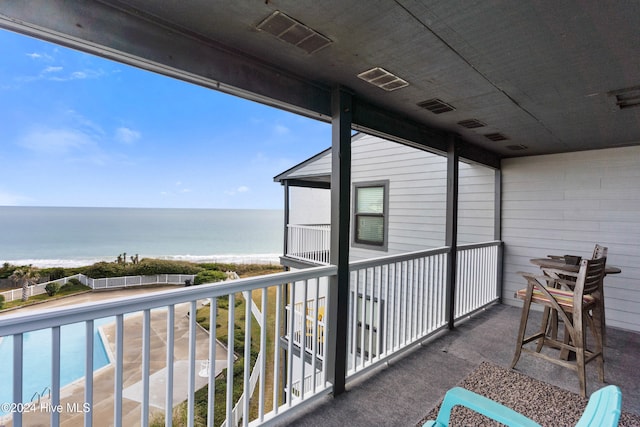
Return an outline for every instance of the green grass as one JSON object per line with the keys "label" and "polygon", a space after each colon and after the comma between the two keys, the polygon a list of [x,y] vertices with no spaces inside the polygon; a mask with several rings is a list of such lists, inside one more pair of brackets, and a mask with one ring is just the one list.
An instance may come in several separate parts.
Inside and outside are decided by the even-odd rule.
{"label": "green grass", "polygon": [[50,296],[46,293],[29,297],[27,301],[23,301],[20,299],[4,303],[3,309],[6,309],[36,304],[44,301],[53,300],[67,296],[91,291],[91,288],[85,285],[68,283],[59,290],[54,296]]}
{"label": "green grass", "polygon": [[[234,351],[238,358],[234,364],[233,397],[234,406],[243,392],[245,317],[245,301],[240,292],[235,296],[234,339]],[[268,303],[267,314],[266,375],[265,406],[267,413],[272,406],[273,398],[273,371],[268,367],[273,366],[274,347],[276,342],[274,331],[276,306],[275,301],[276,287],[270,287],[267,292]],[[226,418],[226,405],[227,373],[225,369],[215,381],[215,402],[214,425],[221,425]],[[216,336],[218,340],[226,344],[228,343],[228,324],[229,302],[228,298],[218,298],[216,326]],[[208,387],[206,386],[195,392],[195,426],[206,426],[208,395]],[[174,408],[173,417],[173,426],[187,426],[187,403],[184,402]],[[256,320],[252,319],[252,336],[251,365],[253,366],[259,351],[260,331]],[[206,306],[197,310],[196,321],[208,331],[211,325],[210,308]],[[273,273],[282,271],[281,267],[262,266],[263,268],[245,272],[244,277]],[[250,400],[250,419],[256,418],[258,414],[258,398]],[[252,298],[260,308],[263,291],[257,290],[252,292]],[[164,426],[164,415],[158,415],[153,420],[150,426]]]}

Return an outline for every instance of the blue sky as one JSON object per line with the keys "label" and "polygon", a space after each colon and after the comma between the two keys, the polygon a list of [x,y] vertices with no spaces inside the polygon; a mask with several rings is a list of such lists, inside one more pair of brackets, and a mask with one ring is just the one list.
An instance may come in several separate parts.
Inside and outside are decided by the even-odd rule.
{"label": "blue sky", "polygon": [[258,208],[281,209],[283,205],[283,190],[272,177],[330,146],[330,125],[228,95],[0,29],[0,206],[66,206],[188,208]]}

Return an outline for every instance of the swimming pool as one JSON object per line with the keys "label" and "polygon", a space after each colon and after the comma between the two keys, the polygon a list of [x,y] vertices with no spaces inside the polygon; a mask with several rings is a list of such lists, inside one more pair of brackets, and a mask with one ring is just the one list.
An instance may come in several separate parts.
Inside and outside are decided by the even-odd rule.
{"label": "swimming pool", "polygon": [[[31,401],[34,394],[50,390],[51,386],[51,348],[52,338],[50,329],[46,329],[23,334],[23,402]],[[75,381],[84,377],[85,357],[85,322],[61,326],[60,336],[60,382],[61,388]],[[13,337],[4,337],[0,343],[0,403],[8,403],[13,401]],[[94,320],[94,340],[93,363],[94,371],[108,364],[109,360],[106,350],[98,332],[98,327],[114,321],[113,317]],[[7,415],[0,410],[0,416]]]}

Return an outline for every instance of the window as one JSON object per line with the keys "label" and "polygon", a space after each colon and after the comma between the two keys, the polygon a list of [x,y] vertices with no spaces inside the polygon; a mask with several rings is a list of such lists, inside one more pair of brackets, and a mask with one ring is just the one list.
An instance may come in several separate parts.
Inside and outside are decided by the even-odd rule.
{"label": "window", "polygon": [[354,243],[358,246],[370,247],[375,249],[386,250],[387,242],[387,205],[388,181],[383,182],[360,184],[356,184],[354,194],[355,199],[354,204]]}

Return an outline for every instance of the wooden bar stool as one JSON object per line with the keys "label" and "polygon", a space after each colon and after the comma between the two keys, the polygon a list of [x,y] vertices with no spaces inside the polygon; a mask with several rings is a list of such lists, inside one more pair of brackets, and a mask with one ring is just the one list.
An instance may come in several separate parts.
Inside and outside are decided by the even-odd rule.
{"label": "wooden bar stool", "polygon": [[[581,395],[586,397],[586,384],[585,365],[592,360],[598,360],[599,381],[604,382],[604,367],[602,333],[592,314],[599,311],[597,293],[601,288],[605,270],[606,258],[602,257],[594,260],[582,260],[575,282],[547,276],[538,276],[528,273],[520,273],[527,281],[527,287],[516,292],[516,297],[524,300],[515,353],[511,366],[514,369],[522,351],[556,364],[575,370],[578,374]],[[561,341],[547,332],[548,322],[543,322],[537,333],[525,337],[526,328],[531,304],[541,304],[548,308],[564,322],[566,339]],[[540,351],[545,347],[576,352],[576,362],[552,357]],[[593,335],[595,349],[587,350],[586,335],[587,324]],[[538,341],[537,349],[529,349],[524,345],[533,341]],[[573,286],[573,290],[560,289],[560,285]]]}

